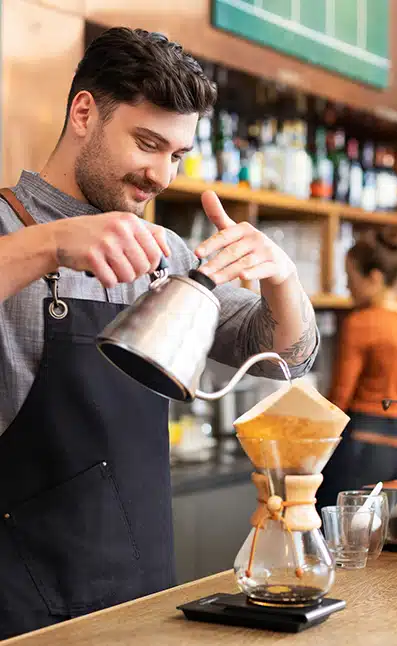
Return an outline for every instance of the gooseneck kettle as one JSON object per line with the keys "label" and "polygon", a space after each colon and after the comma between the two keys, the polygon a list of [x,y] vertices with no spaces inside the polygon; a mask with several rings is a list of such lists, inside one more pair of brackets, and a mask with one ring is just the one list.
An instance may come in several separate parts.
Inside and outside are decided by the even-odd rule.
{"label": "gooseneck kettle", "polygon": [[205,400],[216,400],[229,393],[253,364],[263,360],[277,361],[285,378],[290,381],[291,377],[287,362],[274,352],[263,352],[250,357],[239,369],[223,389],[212,393],[206,393],[198,389],[200,379],[213,342],[219,318],[220,304],[213,292],[215,283],[198,269],[191,269],[187,276],[169,275],[167,261],[163,258],[156,272],[150,275],[151,282],[148,291],[139,297],[136,302],[121,312],[97,337],[97,346],[109,361],[126,374],[156,393],[172,400],[190,402],[196,397]]}

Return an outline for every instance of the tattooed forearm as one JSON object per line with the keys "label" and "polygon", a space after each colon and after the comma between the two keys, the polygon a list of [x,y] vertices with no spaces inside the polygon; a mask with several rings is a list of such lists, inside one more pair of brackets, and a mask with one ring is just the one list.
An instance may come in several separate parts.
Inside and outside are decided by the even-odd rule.
{"label": "tattooed forearm", "polygon": [[256,318],[254,335],[257,340],[261,351],[278,351],[280,355],[287,361],[290,366],[298,365],[304,362],[312,353],[316,342],[316,328],[313,310],[310,301],[305,293],[302,291],[299,313],[303,327],[300,337],[289,347],[280,351],[278,349],[275,341],[276,333],[276,329],[279,323],[275,318],[267,300],[262,297],[262,306]]}
{"label": "tattooed forearm", "polygon": [[316,339],[316,329],[315,320],[312,307],[306,294],[302,291],[301,302],[301,315],[304,326],[303,331],[299,339],[287,349],[280,353],[280,356],[286,360],[290,366],[293,365],[298,365],[304,362],[310,355],[315,347]]}
{"label": "tattooed forearm", "polygon": [[291,347],[284,351],[280,352],[280,356],[285,359],[290,366],[298,365],[304,362],[310,355],[315,347],[316,337],[316,328],[314,322],[306,328],[297,342],[293,343]]}

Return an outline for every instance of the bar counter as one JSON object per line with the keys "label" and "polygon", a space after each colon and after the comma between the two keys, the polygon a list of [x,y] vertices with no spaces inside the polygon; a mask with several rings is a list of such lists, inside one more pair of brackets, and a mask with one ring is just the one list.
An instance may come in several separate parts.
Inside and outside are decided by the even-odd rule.
{"label": "bar counter", "polygon": [[336,581],[330,596],[347,601],[346,609],[331,616],[322,624],[297,634],[275,633],[258,629],[227,626],[189,621],[175,608],[180,604],[219,592],[237,592],[232,571],[221,573],[134,601],[1,642],[6,645],[37,646],[198,646],[247,646],[259,644],[279,644],[283,646],[388,646],[396,643],[397,591],[397,554],[384,552],[378,560],[368,565],[365,569],[354,571],[337,571]]}

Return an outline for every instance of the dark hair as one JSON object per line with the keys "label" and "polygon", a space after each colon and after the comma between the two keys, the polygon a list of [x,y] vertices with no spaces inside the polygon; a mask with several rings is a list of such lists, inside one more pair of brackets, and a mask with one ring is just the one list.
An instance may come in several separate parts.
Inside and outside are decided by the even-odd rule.
{"label": "dark hair", "polygon": [[348,252],[348,256],[354,260],[360,273],[364,276],[368,276],[375,269],[381,272],[384,278],[385,284],[390,287],[396,283],[397,279],[397,245],[392,241],[396,234],[379,231],[371,242],[362,240],[357,242]]}
{"label": "dark hair", "polygon": [[198,62],[191,56],[183,51],[182,46],[167,39],[164,35],[139,29],[132,29],[121,27],[106,30],[90,44],[77,68],[68,97],[64,131],[68,119],[72,102],[78,91],[87,90],[93,95],[103,120],[109,118],[115,107],[120,103],[137,104],[144,99],[162,108],[182,114],[198,113],[205,114],[216,102],[216,87],[205,75]]}

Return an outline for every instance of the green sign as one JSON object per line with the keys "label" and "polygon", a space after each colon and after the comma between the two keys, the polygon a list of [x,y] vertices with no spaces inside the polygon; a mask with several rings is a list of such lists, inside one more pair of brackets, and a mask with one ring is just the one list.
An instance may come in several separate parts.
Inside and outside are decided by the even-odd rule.
{"label": "green sign", "polygon": [[[389,51],[389,0],[213,0],[212,19],[213,25],[249,40],[270,47],[357,80],[381,88],[387,87],[390,66]],[[266,75],[265,67],[262,74]]]}

